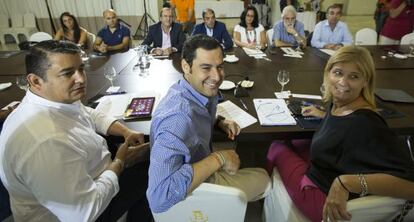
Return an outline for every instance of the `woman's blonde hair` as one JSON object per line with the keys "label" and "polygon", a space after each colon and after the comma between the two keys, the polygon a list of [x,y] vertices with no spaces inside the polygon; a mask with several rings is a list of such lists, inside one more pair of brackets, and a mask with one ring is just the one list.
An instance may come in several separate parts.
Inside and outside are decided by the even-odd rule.
{"label": "woman's blonde hair", "polygon": [[[350,63],[355,64],[358,70],[362,75],[366,82],[365,86],[363,88],[361,93],[363,98],[375,109],[376,108],[374,92],[375,84],[375,68],[373,60],[369,51],[363,47],[355,46],[346,46],[339,49],[335,54],[331,56],[326,65],[324,71],[324,86],[327,86],[327,82],[330,71],[335,64],[340,63]],[[323,97],[323,101],[327,102],[332,100],[332,94],[330,91],[329,87],[325,87],[325,91]]]}

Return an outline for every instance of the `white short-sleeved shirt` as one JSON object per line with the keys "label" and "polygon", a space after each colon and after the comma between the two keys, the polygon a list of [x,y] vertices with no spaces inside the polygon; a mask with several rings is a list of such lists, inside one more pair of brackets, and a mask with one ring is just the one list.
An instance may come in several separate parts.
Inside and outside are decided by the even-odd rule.
{"label": "white short-sleeved shirt", "polygon": [[19,106],[9,115],[4,124],[0,137],[0,178],[9,192],[13,217],[17,221],[93,221],[102,213],[119,190],[118,179],[114,172],[106,169],[111,162],[110,154],[105,139],[97,133],[106,134],[109,127],[116,120],[81,104],[79,101],[72,104],[65,104],[49,101],[28,91]]}
{"label": "white short-sleeved shirt", "polygon": [[245,43],[249,43],[249,39],[250,41],[251,42],[254,38],[256,41],[256,45],[260,45],[261,44],[261,40],[260,33],[264,31],[265,30],[263,26],[260,23],[258,27],[253,30],[249,31],[246,32],[246,28],[243,27],[238,24],[238,25],[235,26],[234,31],[239,32],[241,37],[241,42]]}

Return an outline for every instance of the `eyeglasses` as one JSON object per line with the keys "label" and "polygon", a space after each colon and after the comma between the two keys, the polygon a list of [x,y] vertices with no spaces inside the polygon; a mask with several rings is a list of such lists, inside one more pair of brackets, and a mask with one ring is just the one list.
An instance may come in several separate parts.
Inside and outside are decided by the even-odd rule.
{"label": "eyeglasses", "polygon": [[287,21],[293,21],[297,19],[294,17],[284,17],[286,18],[282,18]]}

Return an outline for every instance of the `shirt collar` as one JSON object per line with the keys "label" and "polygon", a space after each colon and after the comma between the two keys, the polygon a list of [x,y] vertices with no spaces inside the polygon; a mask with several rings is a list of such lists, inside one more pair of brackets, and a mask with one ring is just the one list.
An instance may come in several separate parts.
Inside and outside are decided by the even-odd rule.
{"label": "shirt collar", "polygon": [[46,107],[49,107],[62,110],[69,111],[74,113],[78,113],[80,112],[81,102],[77,101],[71,104],[60,103],[58,102],[54,102],[39,96],[33,93],[29,90],[27,90],[26,94],[22,102],[26,102],[35,104]]}
{"label": "shirt collar", "polygon": [[194,89],[187,81],[188,80],[182,79],[184,80],[179,80],[179,82],[180,86],[181,86],[188,90],[201,105],[206,106],[208,104],[209,100],[209,98],[203,95]]}
{"label": "shirt collar", "polygon": [[[118,25],[117,23],[116,28],[114,32],[120,29],[121,27],[121,25],[118,20]],[[110,28],[107,24],[106,27],[109,32],[110,30]]]}

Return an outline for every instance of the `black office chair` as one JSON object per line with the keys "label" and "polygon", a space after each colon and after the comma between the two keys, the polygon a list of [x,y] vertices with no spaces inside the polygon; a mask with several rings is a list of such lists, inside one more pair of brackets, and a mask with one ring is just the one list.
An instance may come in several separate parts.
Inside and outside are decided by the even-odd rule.
{"label": "black office chair", "polygon": [[3,184],[0,179],[0,221],[2,221],[11,216],[12,214],[10,207],[9,195],[8,192],[3,185]]}
{"label": "black office chair", "polygon": [[311,43],[312,38],[313,34],[313,32],[310,32],[307,36],[307,41],[306,42],[307,46],[312,46]]}

